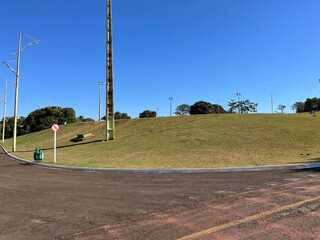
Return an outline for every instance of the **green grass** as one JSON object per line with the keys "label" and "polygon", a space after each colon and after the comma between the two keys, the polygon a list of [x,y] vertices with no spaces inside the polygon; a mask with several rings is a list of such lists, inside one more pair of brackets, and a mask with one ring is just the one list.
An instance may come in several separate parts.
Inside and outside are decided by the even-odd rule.
{"label": "green grass", "polygon": [[[105,137],[105,122],[79,123],[62,126],[57,134],[57,151],[57,164],[71,166],[111,168],[149,169],[154,168],[162,169],[175,168],[198,168],[254,166],[286,164],[319,161],[320,153],[320,118],[307,114],[245,114],[241,115],[236,114],[206,115],[164,118],[123,120],[116,123],[116,141],[102,142]],[[45,163],[53,163],[53,130],[48,130],[24,136],[18,137],[17,142],[17,151],[13,154],[26,159],[33,160],[33,152],[36,147],[41,147],[45,149]],[[81,132],[91,132],[93,136],[81,142],[75,143],[69,141]],[[7,139],[3,145],[10,153],[11,147],[11,139]]]}

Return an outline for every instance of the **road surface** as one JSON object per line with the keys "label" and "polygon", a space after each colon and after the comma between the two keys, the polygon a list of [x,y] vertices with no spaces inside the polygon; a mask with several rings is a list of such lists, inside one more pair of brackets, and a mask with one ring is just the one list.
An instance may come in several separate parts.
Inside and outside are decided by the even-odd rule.
{"label": "road surface", "polygon": [[253,172],[186,174],[149,174],[105,173],[70,171],[44,168],[22,164],[11,159],[0,151],[0,240],[57,239],[95,240],[104,239],[153,239],[157,240],[184,239],[320,239],[320,169]]}

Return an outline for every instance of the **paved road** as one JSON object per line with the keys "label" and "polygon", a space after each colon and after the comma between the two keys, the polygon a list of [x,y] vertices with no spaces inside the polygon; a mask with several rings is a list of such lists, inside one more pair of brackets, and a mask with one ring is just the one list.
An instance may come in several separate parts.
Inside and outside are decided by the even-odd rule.
{"label": "paved road", "polygon": [[281,171],[193,174],[147,174],[97,173],[56,170],[21,164],[10,159],[0,151],[0,240],[57,239],[95,240],[104,239],[169,239],[312,239],[320,239],[320,168],[303,171]]}

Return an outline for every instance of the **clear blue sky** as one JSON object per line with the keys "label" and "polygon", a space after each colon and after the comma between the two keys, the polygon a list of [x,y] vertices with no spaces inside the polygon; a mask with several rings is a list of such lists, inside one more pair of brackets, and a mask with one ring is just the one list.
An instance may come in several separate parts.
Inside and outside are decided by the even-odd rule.
{"label": "clear blue sky", "polygon": [[[241,93],[241,99],[248,99],[259,104],[258,112],[271,113],[271,93],[274,99],[274,110],[280,103],[287,106],[286,112],[292,112],[290,106],[297,101],[303,101],[308,97],[319,97],[320,59],[320,0],[113,0],[114,53],[115,71],[115,111],[126,112],[134,118],[144,110],[157,110],[160,116],[169,116],[169,97],[174,97],[173,107],[186,103],[190,105],[200,100],[219,103],[226,109],[229,101],[236,98],[236,92]],[[20,84],[19,116],[26,116],[32,111],[40,107],[53,106],[71,107],[76,110],[76,114],[98,119],[98,80],[105,83],[106,27],[105,0],[1,0],[0,11],[0,61],[16,59],[9,54],[16,52],[19,31],[40,39],[41,43],[25,50],[21,56],[21,75],[23,79]],[[14,76],[5,66],[0,65],[0,93],[4,87],[5,79],[15,80]],[[8,97],[8,116],[13,116],[14,87],[10,87]],[[23,45],[27,44],[30,39],[23,37]],[[103,97],[103,116],[105,113],[105,97]],[[16,63],[12,62],[14,69]]]}

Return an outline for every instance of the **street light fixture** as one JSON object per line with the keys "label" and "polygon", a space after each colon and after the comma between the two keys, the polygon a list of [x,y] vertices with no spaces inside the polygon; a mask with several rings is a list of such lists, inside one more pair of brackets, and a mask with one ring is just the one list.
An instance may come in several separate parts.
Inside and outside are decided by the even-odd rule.
{"label": "street light fixture", "polygon": [[[16,72],[9,64],[9,62],[14,62],[12,61],[2,61],[1,63],[5,65],[10,71],[14,73],[17,78],[18,76]],[[21,79],[23,78],[21,77],[20,77]]]}

